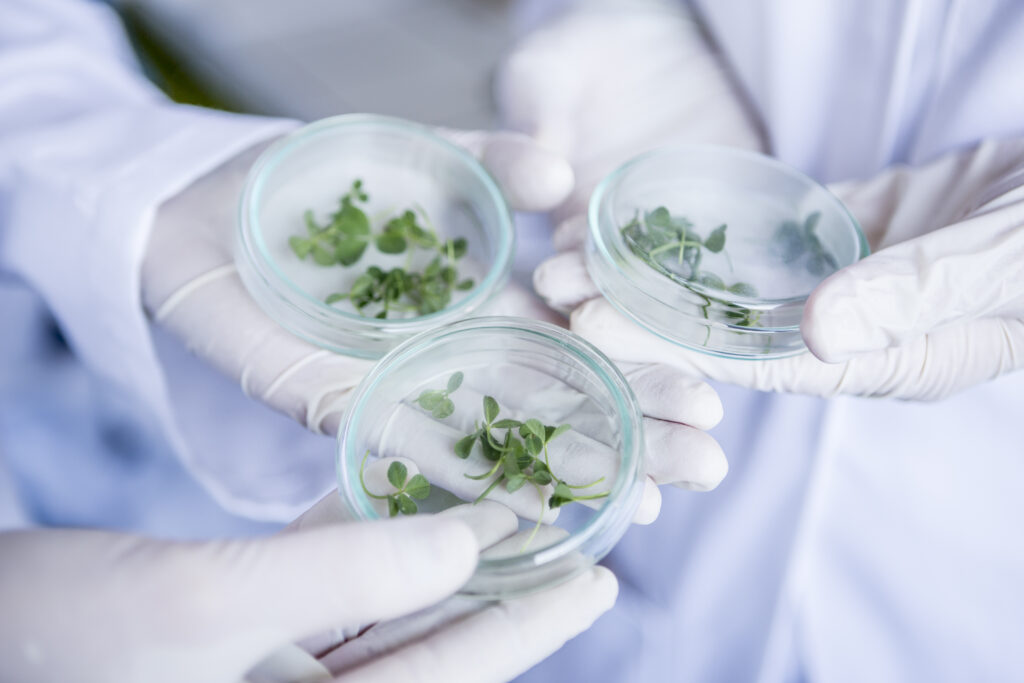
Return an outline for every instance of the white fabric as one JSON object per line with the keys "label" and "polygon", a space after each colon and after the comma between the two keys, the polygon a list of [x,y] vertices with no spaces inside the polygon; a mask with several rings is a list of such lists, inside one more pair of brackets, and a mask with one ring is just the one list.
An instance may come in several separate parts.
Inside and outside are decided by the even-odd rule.
{"label": "white fabric", "polygon": [[255,143],[295,125],[288,122],[225,114],[171,104],[136,71],[112,11],[99,5],[62,0],[14,1],[0,5],[0,192],[5,211],[0,239],[0,269],[19,275],[44,297],[80,358],[96,372],[125,388],[167,427],[166,436],[180,451],[186,450],[175,429],[162,377],[140,301],[139,267],[155,207],[205,172]]}
{"label": "white fabric", "polygon": [[138,387],[152,407],[160,406],[159,381],[140,306],[138,269],[154,207],[216,164],[288,125],[279,121],[223,114],[184,106],[172,106],[131,66],[113,14],[98,5],[57,0],[25,1],[5,2],[0,19],[0,170],[5,197],[5,224],[0,247],[0,267],[19,274],[48,300],[83,360],[121,384]]}
{"label": "white fabric", "polygon": [[760,3],[737,0],[694,0],[697,7],[766,126],[771,149],[777,156],[827,182],[872,175],[894,162],[925,163],[944,152],[975,143],[981,138],[1020,135],[1024,97],[1012,68],[1024,58],[1024,7],[1015,0],[869,0],[853,3],[811,3],[798,0],[776,0]]}
{"label": "white fabric", "polygon": [[[610,616],[519,680],[800,681],[1015,680],[1024,676],[1016,646],[1024,627],[1024,548],[1017,528],[1024,506],[1014,484],[1024,472],[1015,426],[1024,394],[1022,372],[983,381],[1019,362],[1018,341],[998,335],[999,318],[1019,314],[1020,211],[1007,193],[999,207],[959,224],[958,233],[929,232],[956,223],[1013,186],[1013,149],[986,143],[975,157],[950,158],[924,173],[898,170],[845,196],[869,225],[876,247],[909,240],[892,252],[901,286],[894,291],[884,275],[885,252],[863,263],[863,295],[864,305],[909,315],[875,320],[881,335],[851,328],[849,339],[811,340],[823,355],[868,350],[949,322],[977,331],[931,368],[932,356],[913,355],[928,382],[915,383],[914,365],[906,363],[900,395],[933,398],[963,389],[945,400],[929,403],[752,392],[746,387],[717,384],[726,412],[715,434],[730,458],[730,475],[712,495],[698,498],[665,492],[659,524],[632,528],[606,561],[623,583],[619,601]],[[914,2],[817,3],[786,0],[766,3],[716,0],[695,3],[765,131],[765,144],[778,156],[826,181],[866,178],[897,162],[925,163],[988,139],[1021,137],[1024,111],[1017,73],[1024,56],[1024,5],[1008,2]],[[668,131],[657,128],[656,103],[684,86],[697,93],[723,91],[699,79],[715,75],[693,58],[671,80],[606,78],[586,90],[547,77],[560,69],[540,50],[533,55],[513,54],[511,65],[534,62],[538,93],[571,93],[526,113],[515,104],[539,99],[529,92],[502,91],[511,120],[532,122],[533,130],[584,130],[599,101],[629,102],[634,139],[650,128],[658,139],[698,136],[721,107],[736,108],[711,96]],[[627,62],[617,73],[649,74],[671,48],[633,32],[620,52],[616,41],[589,40],[597,13],[581,2],[578,13],[559,18],[522,47],[562,43],[570,55],[584,53],[572,78],[584,83],[609,52]],[[536,285],[564,309],[596,295],[575,253],[584,224],[569,217],[555,233],[555,246],[566,251],[536,272]],[[807,390],[816,381],[809,365],[789,375],[767,363],[746,363],[727,379],[766,388]],[[678,351],[652,345],[609,316],[597,337],[619,339],[614,355],[670,361]],[[599,321],[607,304],[592,302],[575,319]],[[575,148],[605,149],[605,137],[573,138]],[[620,14],[605,13],[608,37],[623,23]],[[715,361],[692,353],[687,368]],[[964,264],[962,275],[945,275],[951,264]],[[661,36],[662,27],[651,21],[649,36]],[[945,298],[961,282],[965,291]]]}

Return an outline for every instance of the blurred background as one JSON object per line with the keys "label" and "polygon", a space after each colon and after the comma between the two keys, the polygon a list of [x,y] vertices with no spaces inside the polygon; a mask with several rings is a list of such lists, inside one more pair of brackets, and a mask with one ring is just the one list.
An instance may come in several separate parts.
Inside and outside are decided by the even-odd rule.
{"label": "blurred background", "polygon": [[[495,67],[522,27],[551,4],[538,2],[534,11],[507,0],[375,0],[366,3],[331,0],[123,0],[114,2],[145,72],[174,99],[182,102],[245,112],[309,119],[347,112],[368,111],[453,127],[484,128],[497,124],[491,86]],[[104,526],[183,538],[204,527],[206,535],[263,533],[276,527],[229,516],[189,477],[162,441],[155,425],[146,426],[126,397],[85,370],[70,352],[60,330],[36,295],[19,283],[0,277],[0,310],[6,331],[0,335],[0,452],[10,471],[0,475],[0,526],[25,524]],[[62,453],[70,442],[76,444],[74,454]]]}
{"label": "blurred background", "polygon": [[311,119],[344,112],[367,111],[415,119],[427,123],[468,128],[492,126],[495,114],[490,85],[495,66],[511,42],[514,31],[513,3],[506,0],[374,0],[370,2],[347,2],[335,0],[119,0],[116,5],[152,78],[178,100],[247,112]]}

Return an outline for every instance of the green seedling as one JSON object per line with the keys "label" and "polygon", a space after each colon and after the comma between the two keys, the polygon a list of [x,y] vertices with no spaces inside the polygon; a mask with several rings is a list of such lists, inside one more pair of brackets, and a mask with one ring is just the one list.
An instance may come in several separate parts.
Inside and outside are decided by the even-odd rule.
{"label": "green seedling", "polygon": [[821,213],[816,211],[808,215],[802,223],[794,221],[786,221],[777,228],[773,236],[774,250],[781,261],[789,265],[803,259],[803,264],[808,273],[815,276],[823,277],[839,269],[838,263],[832,254],[826,250],[816,233],[816,229],[821,217]]}
{"label": "green seedling", "polygon": [[[454,292],[469,290],[476,284],[471,278],[459,278],[456,262],[466,254],[469,246],[465,238],[442,240],[430,226],[425,213],[407,210],[387,220],[378,233],[373,231],[370,220],[359,204],[365,204],[369,199],[361,179],[356,179],[348,193],[342,196],[339,207],[324,225],[318,224],[311,210],[304,213],[307,235],[293,235],[288,244],[299,259],[310,257],[316,265],[350,267],[359,262],[371,244],[381,253],[391,255],[408,253],[405,266],[385,270],[377,266],[371,266],[351,284],[349,291],[332,293],[324,301],[330,305],[348,299],[360,314],[386,320],[392,312],[426,315],[442,310],[450,304]],[[435,257],[420,271],[412,269],[414,254],[424,251],[435,252]]]}
{"label": "green seedling", "polygon": [[494,463],[489,470],[480,474],[464,474],[467,478],[478,480],[492,479],[490,483],[473,503],[481,502],[497,487],[503,485],[510,494],[529,484],[535,487],[542,502],[536,525],[524,544],[522,550],[529,546],[540,527],[545,511],[545,503],[541,487],[555,483],[555,493],[547,499],[547,507],[552,509],[571,502],[607,497],[608,492],[590,495],[577,495],[573,489],[585,489],[599,484],[604,477],[581,486],[571,486],[552,473],[547,447],[553,440],[571,429],[570,424],[546,425],[534,418],[523,421],[507,418],[499,420],[501,409],[495,397],[485,396],[482,402],[482,420],[476,423],[475,430],[458,440],[454,447],[455,455],[463,459],[467,459],[478,443],[484,457]]}
{"label": "green seedling", "polygon": [[289,240],[289,245],[297,256],[302,260],[311,255],[314,262],[324,267],[337,264],[348,266],[357,262],[362,256],[369,242],[371,232],[369,219],[366,214],[357,204],[368,202],[369,196],[362,190],[362,181],[356,179],[349,192],[342,196],[338,210],[331,214],[329,221],[324,226],[317,223],[311,210],[306,210],[304,217],[307,232],[306,236],[294,235]]}
{"label": "green seedling", "polygon": [[444,389],[432,390],[424,390],[415,401],[423,408],[431,412],[432,416],[437,419],[445,419],[454,412],[454,404],[450,397],[461,385],[464,377],[464,373],[460,371],[454,373],[450,376]]}
{"label": "green seedling", "polygon": [[366,461],[370,454],[368,450],[360,466],[359,475],[360,483],[365,494],[370,498],[387,501],[389,517],[394,517],[400,514],[407,515],[415,515],[418,511],[418,507],[414,499],[423,500],[429,496],[431,487],[428,481],[423,475],[417,474],[409,479],[407,466],[399,461],[394,461],[388,466],[387,477],[390,484],[396,489],[393,493],[382,495],[374,494],[367,489],[364,479],[364,469]]}
{"label": "green seedling", "polygon": [[[487,471],[477,474],[463,473],[466,478],[479,481],[491,480],[483,491],[474,501],[474,505],[485,499],[500,485],[511,494],[529,483],[537,489],[541,507],[536,526],[524,545],[523,550],[533,541],[547,508],[553,509],[569,503],[606,497],[609,493],[586,494],[577,492],[594,486],[604,481],[603,477],[587,484],[575,486],[569,484],[553,473],[547,448],[551,442],[571,429],[570,424],[546,425],[534,418],[523,421],[501,417],[501,406],[493,396],[483,396],[480,419],[474,423],[474,430],[456,441],[453,450],[458,458],[466,460],[478,446],[485,459],[492,463]],[[444,419],[453,414],[455,406],[451,396],[463,383],[465,373],[458,371],[450,376],[444,388],[424,390],[416,400],[417,404],[429,411],[437,419]],[[554,493],[545,500],[541,487],[554,484]]]}
{"label": "green seedling", "polygon": [[[659,207],[651,211],[645,212],[642,217],[638,214],[621,229],[625,242],[636,255],[657,271],[674,279],[681,277],[687,282],[696,283],[707,289],[717,289],[744,296],[756,297],[757,293],[753,285],[743,282],[728,284],[719,275],[702,268],[704,251],[712,253],[722,253],[728,260],[728,254],[725,250],[728,225],[724,224],[716,226],[704,240],[694,229],[692,221],[680,216],[674,216],[664,207]],[[684,276],[679,270],[683,265],[687,266]],[[668,267],[674,263],[675,267]]]}

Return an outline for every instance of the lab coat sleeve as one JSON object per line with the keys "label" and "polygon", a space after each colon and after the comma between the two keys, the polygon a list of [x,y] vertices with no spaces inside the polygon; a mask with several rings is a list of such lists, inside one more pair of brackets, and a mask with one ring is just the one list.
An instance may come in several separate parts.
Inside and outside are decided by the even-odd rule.
{"label": "lab coat sleeve", "polygon": [[140,301],[140,266],[155,208],[211,169],[260,141],[279,134],[294,126],[294,122],[230,114],[171,103],[139,73],[116,15],[102,4],[69,0],[4,0],[0,5],[0,271],[22,277],[44,297],[79,357],[95,371],[134,393],[167,425],[170,418],[161,372]]}

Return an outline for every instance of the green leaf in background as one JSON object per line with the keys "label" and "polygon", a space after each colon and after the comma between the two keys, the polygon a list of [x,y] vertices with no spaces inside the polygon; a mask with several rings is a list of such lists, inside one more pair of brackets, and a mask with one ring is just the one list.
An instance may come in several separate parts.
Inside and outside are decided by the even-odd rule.
{"label": "green leaf in background", "polygon": [[379,235],[374,239],[377,249],[383,253],[390,254],[399,254],[404,252],[407,248],[407,244],[406,240],[403,236],[395,234],[384,233]]}
{"label": "green leaf in background", "polygon": [[432,412],[433,417],[437,419],[443,419],[448,417],[454,413],[454,404],[452,400],[445,397],[436,408]]}
{"label": "green leaf in background", "polygon": [[337,302],[348,298],[350,296],[348,294],[338,293],[332,293],[325,299],[325,303],[332,304]]}
{"label": "green leaf in background", "polygon": [[321,265],[332,265],[335,261],[344,266],[350,266],[358,262],[366,250],[367,246],[365,239],[357,238],[339,240],[332,258],[329,262],[321,262],[316,256],[314,250],[314,259]]}
{"label": "green leaf in background", "polygon": [[422,392],[416,401],[420,406],[426,410],[433,411],[441,402],[444,398],[443,392],[435,390],[427,390]]}
{"label": "green leaf in background", "polygon": [[720,253],[725,246],[727,225],[723,224],[713,230],[706,240],[704,240],[704,245],[711,253]]}
{"label": "green leaf in background", "polygon": [[698,281],[705,287],[716,289],[726,289],[725,284],[721,278],[709,272],[703,272],[700,276]]}
{"label": "green leaf in background", "polygon": [[319,265],[324,266],[334,265],[338,260],[334,252],[330,251],[319,244],[317,244],[312,247],[312,253],[314,261]]}
{"label": "green leaf in background", "polygon": [[447,392],[450,394],[457,390],[462,384],[464,377],[464,372],[458,371],[450,376],[447,385]]}
{"label": "green leaf in background", "polygon": [[727,288],[729,292],[742,296],[749,297],[757,297],[757,291],[752,284],[741,282],[737,282]]}
{"label": "green leaf in background", "polygon": [[313,247],[313,241],[297,236],[293,236],[289,238],[289,245],[298,258],[303,259],[309,254]]}

